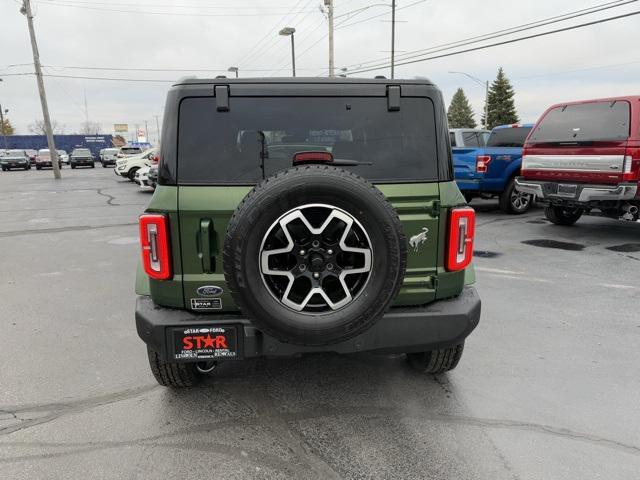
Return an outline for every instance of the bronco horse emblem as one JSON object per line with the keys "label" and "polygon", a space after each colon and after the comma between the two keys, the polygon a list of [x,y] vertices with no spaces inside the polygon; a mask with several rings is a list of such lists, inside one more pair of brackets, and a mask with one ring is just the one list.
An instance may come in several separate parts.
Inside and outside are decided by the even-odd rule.
{"label": "bronco horse emblem", "polygon": [[411,237],[409,241],[409,245],[413,248],[415,252],[418,252],[419,246],[425,242],[427,241],[427,235],[429,231],[430,230],[426,227],[422,227],[422,232]]}

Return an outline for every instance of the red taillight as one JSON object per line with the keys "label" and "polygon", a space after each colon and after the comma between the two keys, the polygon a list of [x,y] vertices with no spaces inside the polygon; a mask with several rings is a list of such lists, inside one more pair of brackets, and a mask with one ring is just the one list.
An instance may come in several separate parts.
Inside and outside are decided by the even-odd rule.
{"label": "red taillight", "polygon": [[640,180],[640,148],[627,148],[626,153],[624,158],[623,173],[622,177],[623,181],[630,181],[634,182]]}
{"label": "red taillight", "polygon": [[325,163],[329,163],[333,161],[333,155],[329,152],[306,151],[308,152],[298,152],[294,154],[293,159],[293,166],[300,164],[305,163],[314,163],[318,162]]}
{"label": "red taillight", "polygon": [[171,261],[169,241],[168,219],[165,215],[157,214],[144,214],[139,217],[140,236],[140,240],[142,252],[142,258],[144,269],[149,277],[159,280],[165,280],[171,277]]}
{"label": "red taillight", "polygon": [[473,255],[473,242],[475,230],[475,211],[469,207],[451,209],[449,216],[448,244],[447,249],[446,269],[449,271],[456,271],[463,270],[471,263]]}
{"label": "red taillight", "polygon": [[150,156],[150,163],[155,165],[159,163],[159,155],[155,154],[157,155],[154,155]]}
{"label": "red taillight", "polygon": [[489,163],[491,162],[491,156],[487,155],[478,155],[476,158],[476,172],[479,173],[486,173],[488,170]]}

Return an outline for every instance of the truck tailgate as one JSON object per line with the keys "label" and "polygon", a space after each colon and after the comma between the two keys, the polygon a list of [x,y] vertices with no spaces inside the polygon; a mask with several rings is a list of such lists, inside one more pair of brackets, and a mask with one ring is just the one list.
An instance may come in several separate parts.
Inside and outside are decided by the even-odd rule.
{"label": "truck tailgate", "polygon": [[536,147],[527,148],[522,164],[522,174],[526,179],[568,182],[606,184],[619,184],[623,179],[626,143],[626,142],[607,142],[607,145],[584,147],[573,146],[569,147]]}

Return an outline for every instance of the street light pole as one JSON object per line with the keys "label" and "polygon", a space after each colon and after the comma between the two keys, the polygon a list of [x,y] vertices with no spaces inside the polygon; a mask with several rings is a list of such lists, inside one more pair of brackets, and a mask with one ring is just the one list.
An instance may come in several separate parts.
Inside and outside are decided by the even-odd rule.
{"label": "street light pole", "polygon": [[50,157],[51,159],[54,178],[61,179],[58,156],[54,140],[43,79],[35,33],[33,23],[33,15],[31,7],[30,0],[23,0],[23,5],[20,10],[27,18],[35,70],[41,103]]}
{"label": "street light pole", "polygon": [[284,36],[291,36],[291,42],[292,64],[292,73],[293,77],[296,77],[295,60],[295,46],[294,35],[296,30],[292,27],[285,27],[279,31],[279,35]]}
{"label": "street light pole", "polygon": [[154,115],[156,122],[157,136],[157,140],[159,146],[161,140],[160,136],[159,121],[159,115]]}
{"label": "street light pole", "polygon": [[487,128],[488,122],[488,107],[489,85],[489,81],[483,81],[467,73],[459,71],[450,71],[447,73],[454,74],[458,74],[463,75],[467,77],[481,86],[485,87],[485,101],[484,110],[485,128]]}
{"label": "street light pole", "polygon": [[239,68],[234,66],[230,66],[227,71],[232,73],[235,72],[235,78],[238,78],[239,76]]}
{"label": "street light pole", "polygon": [[291,42],[292,62],[292,73],[293,77],[296,77],[295,57],[295,48],[294,33],[292,33],[291,36]]}

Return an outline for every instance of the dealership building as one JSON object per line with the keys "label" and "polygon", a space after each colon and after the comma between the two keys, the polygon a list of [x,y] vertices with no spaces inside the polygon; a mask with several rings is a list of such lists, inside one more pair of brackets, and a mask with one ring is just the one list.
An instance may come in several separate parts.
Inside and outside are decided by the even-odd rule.
{"label": "dealership building", "polygon": [[[54,135],[54,141],[57,150],[65,150],[68,154],[75,148],[89,148],[96,158],[101,149],[112,147],[114,138],[112,134],[106,134],[84,135],[72,134],[74,135]],[[44,135],[8,135],[0,140],[0,148],[7,149],[40,150],[48,148],[47,137]]]}

